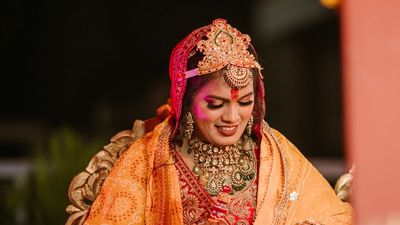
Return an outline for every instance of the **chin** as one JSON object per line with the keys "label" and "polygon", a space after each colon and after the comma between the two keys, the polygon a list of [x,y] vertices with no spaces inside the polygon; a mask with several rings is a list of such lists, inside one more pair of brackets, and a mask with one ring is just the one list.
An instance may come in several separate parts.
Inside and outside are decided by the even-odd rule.
{"label": "chin", "polygon": [[219,137],[217,141],[216,139],[214,142],[214,145],[219,146],[224,146],[233,145],[237,143],[239,141],[240,137],[241,136],[236,136],[236,135],[229,137],[227,137],[219,135],[215,137]]}

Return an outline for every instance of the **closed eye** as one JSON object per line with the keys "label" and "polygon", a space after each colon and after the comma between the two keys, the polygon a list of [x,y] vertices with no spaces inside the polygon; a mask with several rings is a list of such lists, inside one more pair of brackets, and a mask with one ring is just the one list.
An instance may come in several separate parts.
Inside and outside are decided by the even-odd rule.
{"label": "closed eye", "polygon": [[242,102],[238,102],[240,106],[248,106],[252,104],[253,102],[251,99],[250,101]]}
{"label": "closed eye", "polygon": [[207,104],[207,107],[210,109],[217,109],[222,108],[224,104],[223,103],[219,104],[209,104],[211,103]]}

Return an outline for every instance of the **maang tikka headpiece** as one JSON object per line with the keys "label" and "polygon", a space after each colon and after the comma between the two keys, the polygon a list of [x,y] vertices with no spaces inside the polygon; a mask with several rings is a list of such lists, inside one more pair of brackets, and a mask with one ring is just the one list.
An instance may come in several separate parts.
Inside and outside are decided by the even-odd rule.
{"label": "maang tikka headpiece", "polygon": [[225,81],[233,88],[240,89],[247,86],[252,76],[251,68],[257,68],[261,71],[261,67],[256,60],[254,56],[248,50],[251,40],[249,36],[245,34],[243,34],[235,28],[231,27],[224,19],[217,19],[213,21],[209,32],[206,34],[207,40],[200,40],[197,44],[197,50],[204,54],[204,58],[198,63],[198,68],[185,72],[186,78],[189,78],[198,75],[208,74],[219,70],[226,67],[226,71],[224,75]]}

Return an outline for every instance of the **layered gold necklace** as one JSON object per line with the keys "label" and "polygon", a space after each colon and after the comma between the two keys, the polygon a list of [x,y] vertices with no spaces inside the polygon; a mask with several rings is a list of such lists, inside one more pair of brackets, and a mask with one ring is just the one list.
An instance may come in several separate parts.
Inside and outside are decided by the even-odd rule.
{"label": "layered gold necklace", "polygon": [[205,189],[211,196],[215,196],[219,194],[223,186],[230,186],[232,191],[231,194],[241,190],[247,186],[248,182],[254,178],[256,174],[256,169],[254,151],[254,144],[252,140],[246,136],[244,139],[233,145],[220,147],[205,143],[202,142],[196,138],[192,138],[189,142],[189,153],[194,152],[194,164],[193,171]]}

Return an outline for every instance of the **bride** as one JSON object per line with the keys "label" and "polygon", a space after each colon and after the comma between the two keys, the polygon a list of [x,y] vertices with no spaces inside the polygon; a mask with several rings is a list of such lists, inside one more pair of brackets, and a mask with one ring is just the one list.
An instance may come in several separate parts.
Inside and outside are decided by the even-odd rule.
{"label": "bride", "polygon": [[264,120],[265,110],[263,78],[250,37],[234,28],[222,19],[216,19],[209,25],[194,30],[177,45],[172,53],[170,62],[171,96],[170,112],[168,117],[151,131],[133,143],[127,151],[119,158],[96,199],[84,224],[275,224],[351,224],[351,206],[338,199],[328,183],[294,146],[279,132],[269,127]]}

